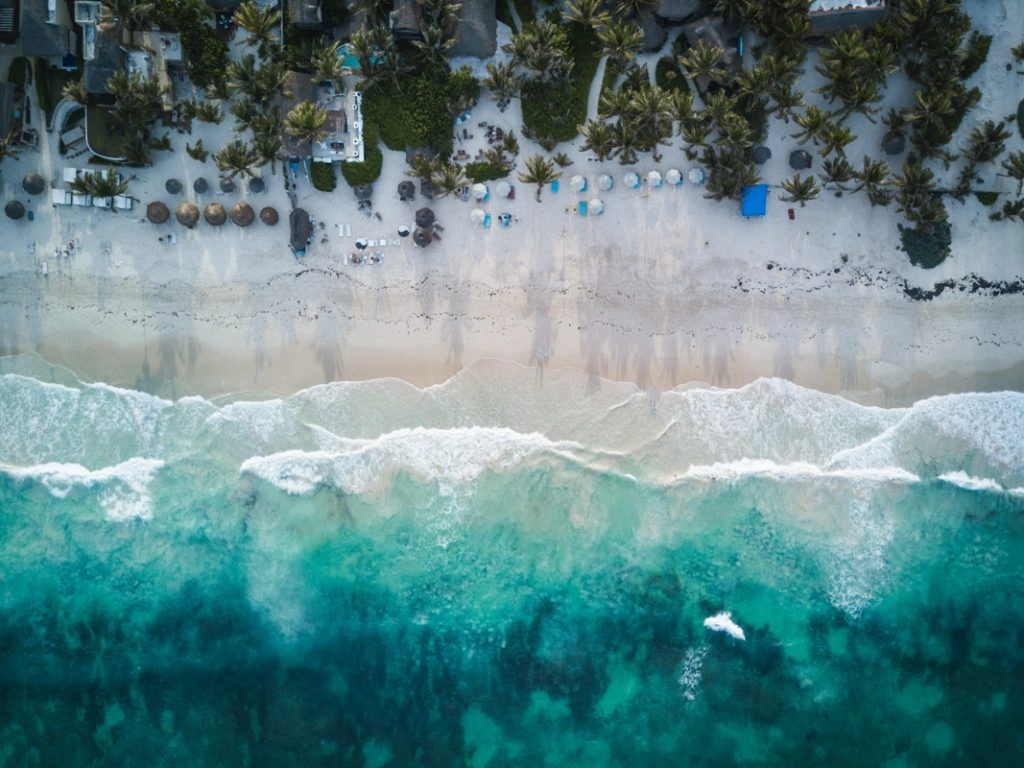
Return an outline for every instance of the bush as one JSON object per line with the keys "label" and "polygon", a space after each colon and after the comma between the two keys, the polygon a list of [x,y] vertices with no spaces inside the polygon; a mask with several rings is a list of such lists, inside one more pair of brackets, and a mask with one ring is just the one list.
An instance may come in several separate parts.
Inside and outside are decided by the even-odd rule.
{"label": "bush", "polygon": [[360,184],[371,183],[378,179],[382,170],[383,155],[376,143],[372,144],[366,143],[364,153],[364,161],[360,163],[346,162],[342,164],[342,174],[348,184],[354,187]]}
{"label": "bush", "polygon": [[578,134],[578,126],[585,122],[590,86],[596,71],[599,59],[599,47],[593,31],[571,22],[565,28],[569,44],[569,56],[575,63],[572,75],[568,80],[554,82],[526,81],[521,88],[521,104],[524,124],[541,145],[550,150],[557,143],[574,139]]}
{"label": "bush", "polygon": [[9,69],[7,80],[18,86],[24,86],[28,70],[29,62],[27,58],[23,56],[19,56],[12,60]]}
{"label": "bush", "polygon": [[365,93],[363,101],[364,123],[375,125],[386,147],[396,151],[404,151],[408,148],[428,147],[443,157],[451,156],[454,118],[444,107],[449,99],[468,98],[473,101],[479,93],[479,84],[467,71],[459,70],[450,74],[424,73],[403,80],[397,85],[390,85]]}
{"label": "bush", "polygon": [[976,199],[984,205],[989,206],[994,205],[998,197],[998,193],[991,191],[979,191],[975,192]]}
{"label": "bush", "polygon": [[657,86],[666,91],[689,92],[689,85],[685,76],[674,57],[665,56],[659,59],[656,65],[655,76],[655,81]]}
{"label": "bush", "polygon": [[497,20],[505,24],[515,32],[516,27],[511,13],[509,7],[511,0],[496,0],[495,7],[495,14]]}
{"label": "bush", "polygon": [[336,175],[334,170],[333,163],[317,162],[311,162],[311,180],[314,188],[320,191],[329,192],[333,191],[336,187]]}
{"label": "bush", "polygon": [[227,64],[227,46],[219,40],[216,30],[206,22],[213,14],[212,9],[202,0],[161,0],[150,14],[150,20],[161,28],[179,32],[190,79],[195,86],[205,88],[222,81]]}
{"label": "bush", "polygon": [[1019,104],[1017,109],[1016,118],[1019,134],[1024,138],[1024,99],[1022,99]]}
{"label": "bush", "polygon": [[978,71],[987,58],[993,37],[979,34],[977,31],[973,31],[969,40],[965,56],[960,66],[959,77],[965,80]]}
{"label": "bush", "polygon": [[477,162],[473,163],[468,163],[465,167],[465,173],[467,178],[474,183],[479,182],[484,182],[507,177],[511,171],[511,166],[507,165],[500,165],[484,162]]}
{"label": "bush", "polygon": [[913,228],[898,225],[900,233],[902,248],[908,255],[912,264],[927,269],[934,268],[943,262],[950,254],[951,232],[949,222],[945,221],[940,223],[920,226]]}
{"label": "bush", "polygon": [[47,65],[44,59],[40,58],[34,58],[34,66],[35,88],[39,107],[48,117],[52,112],[52,104],[49,92],[47,74]]}

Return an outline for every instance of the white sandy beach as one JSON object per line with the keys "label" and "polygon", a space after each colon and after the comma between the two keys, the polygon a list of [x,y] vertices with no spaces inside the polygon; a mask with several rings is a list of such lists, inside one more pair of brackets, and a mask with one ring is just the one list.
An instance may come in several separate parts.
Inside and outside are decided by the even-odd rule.
{"label": "white sandy beach", "polygon": [[[917,269],[899,249],[895,210],[870,207],[864,194],[824,195],[788,217],[778,184],[789,174],[790,126],[774,123],[768,143],[775,155],[760,171],[772,188],[765,219],[742,219],[736,204],[706,200],[699,186],[628,189],[622,182],[624,172],[692,168],[675,140],[657,164],[646,155],[636,166],[591,162],[573,147],[562,146],[577,162],[563,172],[559,193],[545,190],[538,205],[533,188],[516,182],[515,200],[491,199],[483,206],[496,220],[488,230],[470,223],[473,200],[399,201],[395,190],[406,170],[403,155],[385,150],[384,170],[372,198],[380,220],[363,215],[344,179],[333,194],[318,193],[302,178],[297,199],[319,222],[309,254],[298,263],[288,250],[287,201],[282,172],[263,168],[267,192],[195,196],[191,182],[202,175],[216,187],[217,170],[184,154],[186,140],[216,150],[232,137],[229,120],[217,127],[196,122],[192,136],[171,133],[174,153],[156,152],[153,167],[136,171],[128,193],[142,202],[131,213],[50,207],[47,196],[30,198],[20,189],[23,175],[33,170],[58,181],[63,167],[55,134],[45,134],[46,145],[2,166],[4,200],[21,199],[35,213],[34,220],[4,221],[0,253],[0,354],[36,353],[87,378],[169,395],[292,391],[327,381],[395,376],[421,386],[440,382],[474,361],[494,358],[536,367],[540,382],[547,367],[581,369],[592,377],[631,381],[641,388],[668,388],[694,381],[734,388],[761,376],[776,376],[869,402],[907,402],[932,393],[1024,387],[1024,295],[971,289],[976,275],[991,283],[1024,280],[1022,229],[1014,222],[992,223],[980,202],[947,200],[953,231],[953,256],[935,270]],[[975,77],[987,96],[961,127],[962,134],[986,119],[998,120],[1013,110],[1021,76],[1005,72],[998,58],[1015,39],[1020,10],[1005,1],[976,23],[996,35],[989,64]],[[171,209],[184,200],[276,206],[283,218],[275,228],[257,221],[249,227],[145,223],[145,204],[162,199]],[[484,145],[481,120],[520,133],[518,101],[502,115],[485,92],[473,113],[469,154]],[[421,250],[396,234],[422,205],[431,205],[443,227],[442,239]],[[577,216],[576,200],[590,198],[603,171],[615,176],[602,216]],[[358,237],[387,240],[381,264],[351,265],[346,258]],[[856,166],[865,150],[877,156],[877,127],[865,123],[850,154]],[[912,301],[904,292],[905,285],[928,290],[946,280],[954,285],[932,301]],[[586,195],[572,193],[568,178],[578,172],[589,180]],[[163,188],[170,176],[182,180],[187,193],[171,197]],[[506,210],[516,218],[506,229],[495,218]],[[538,149],[523,139],[520,161]],[[351,226],[351,237],[340,235],[338,224]],[[60,253],[73,241],[73,255]]]}

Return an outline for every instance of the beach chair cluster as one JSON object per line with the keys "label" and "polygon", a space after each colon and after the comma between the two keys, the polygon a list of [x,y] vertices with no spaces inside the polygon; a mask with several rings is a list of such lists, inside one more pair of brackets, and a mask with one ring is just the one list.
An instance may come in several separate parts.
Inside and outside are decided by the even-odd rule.
{"label": "beach chair cluster", "polygon": [[[133,198],[125,194],[109,197],[94,198],[88,195],[74,192],[69,188],[61,189],[54,186],[51,190],[51,203],[55,206],[73,206],[123,210],[132,210],[134,203]],[[103,172],[98,170],[80,169],[71,167],[63,169],[62,182],[69,184],[85,174]],[[116,178],[121,179],[119,172]]]}

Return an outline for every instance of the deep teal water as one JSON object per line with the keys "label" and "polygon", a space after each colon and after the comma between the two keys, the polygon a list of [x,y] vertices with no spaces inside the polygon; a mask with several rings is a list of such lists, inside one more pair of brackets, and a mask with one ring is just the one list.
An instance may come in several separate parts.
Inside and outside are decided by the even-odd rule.
{"label": "deep teal water", "polygon": [[[649,395],[564,374],[536,383],[533,372],[506,366],[481,366],[427,392],[393,381],[327,385],[276,401],[166,399],[79,381],[38,361],[8,360],[0,389],[0,765],[107,766],[1010,766],[1024,758],[1024,395],[1008,393],[938,397],[904,409],[868,408],[779,381],[762,381],[737,391],[698,389]],[[728,610],[746,640],[706,629],[704,618]]]}

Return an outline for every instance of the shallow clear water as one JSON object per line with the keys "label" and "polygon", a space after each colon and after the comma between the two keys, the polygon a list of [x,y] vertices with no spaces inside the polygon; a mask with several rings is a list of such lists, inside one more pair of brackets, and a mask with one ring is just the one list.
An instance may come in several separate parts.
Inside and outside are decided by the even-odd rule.
{"label": "shallow clear water", "polygon": [[[333,384],[265,402],[164,401],[146,394],[88,384],[31,359],[0,361],[0,757],[0,765],[337,766],[1012,765],[1024,759],[1024,702],[1024,395],[1009,393],[937,397],[904,409],[867,408],[779,381],[761,381],[737,391],[704,389],[638,395],[632,387],[550,372],[539,385],[532,370],[481,365],[425,392],[395,381]],[[726,610],[744,639],[706,628],[703,620]]]}

